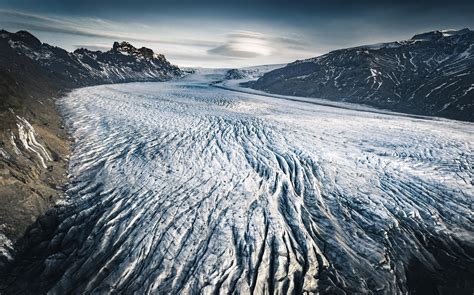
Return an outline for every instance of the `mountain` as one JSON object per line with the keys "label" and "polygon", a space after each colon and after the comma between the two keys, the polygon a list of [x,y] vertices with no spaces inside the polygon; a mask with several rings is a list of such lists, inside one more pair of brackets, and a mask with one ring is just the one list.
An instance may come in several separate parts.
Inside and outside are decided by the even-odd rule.
{"label": "mountain", "polygon": [[415,114],[438,116],[474,122],[474,32],[468,29],[456,30],[434,31],[416,35],[409,40],[356,47],[334,51],[318,57],[293,62],[283,68],[272,71],[264,75],[255,82],[248,84],[252,88],[278,94],[323,98],[333,100],[364,104],[390,110]]}
{"label": "mountain", "polygon": [[16,33],[10,33],[6,31],[0,31],[0,43],[3,43],[1,54],[12,56],[13,63],[19,55],[29,58],[31,62],[39,67],[44,71],[46,76],[68,86],[82,86],[98,84],[137,81],[162,81],[181,76],[179,68],[170,64],[163,55],[154,53],[151,49],[143,47],[138,49],[126,42],[115,42],[111,50],[104,52],[79,49],[71,53],[63,49],[40,42],[36,37],[25,31],[20,31]]}
{"label": "mountain", "polygon": [[69,90],[78,87],[112,83],[140,81],[163,81],[179,77],[183,74],[179,68],[169,63],[164,56],[144,47],[136,48],[127,42],[115,43],[109,51],[104,52],[81,49],[71,52],[42,42],[27,31],[12,33],[0,29],[0,260],[0,266],[11,258],[10,253],[14,242],[37,217],[44,214],[63,194],[62,186],[67,180],[68,157],[70,140],[56,105],[56,97],[61,97]]}

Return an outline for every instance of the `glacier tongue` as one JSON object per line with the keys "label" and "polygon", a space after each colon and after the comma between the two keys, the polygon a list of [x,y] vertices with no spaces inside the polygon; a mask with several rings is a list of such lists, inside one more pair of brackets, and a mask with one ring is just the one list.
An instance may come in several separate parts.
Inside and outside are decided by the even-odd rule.
{"label": "glacier tongue", "polygon": [[147,293],[279,293],[300,292],[357,293],[376,292],[393,294],[408,291],[412,274],[407,270],[414,266],[434,272],[444,267],[463,280],[462,273],[439,257],[454,257],[460,268],[473,262],[467,250],[473,248],[473,124],[444,120],[422,120],[399,116],[334,108],[218,89],[199,81],[188,80],[179,82],[121,84],[77,89],[62,100],[62,107],[76,141],[72,158],[67,204],[58,209],[58,226],[46,242],[33,245],[29,251],[40,257],[39,266],[27,270],[38,274],[10,288],[33,286],[53,294],[90,292]]}

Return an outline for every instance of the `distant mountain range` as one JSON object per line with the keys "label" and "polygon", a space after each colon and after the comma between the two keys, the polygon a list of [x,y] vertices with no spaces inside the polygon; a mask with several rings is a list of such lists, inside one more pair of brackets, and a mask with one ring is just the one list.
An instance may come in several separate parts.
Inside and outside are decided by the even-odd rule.
{"label": "distant mountain range", "polygon": [[181,72],[179,68],[170,64],[163,55],[154,53],[151,49],[143,47],[138,49],[126,42],[115,42],[111,50],[104,52],[79,49],[73,52],[68,52],[63,49],[44,43],[26,31],[20,31],[16,33],[12,33],[2,30],[0,34],[0,54],[2,58],[2,66],[7,68],[9,63],[14,63],[20,59],[30,62],[45,76],[61,83],[65,86],[81,86],[98,84],[137,81],[161,81],[181,76]]}
{"label": "distant mountain range", "polygon": [[267,73],[249,86],[255,89],[277,94],[324,98],[332,100],[364,104],[380,108],[415,114],[438,116],[474,122],[474,32],[468,29],[457,30],[435,31],[416,35],[409,40],[356,47],[334,51],[318,57],[293,62],[284,67]]}

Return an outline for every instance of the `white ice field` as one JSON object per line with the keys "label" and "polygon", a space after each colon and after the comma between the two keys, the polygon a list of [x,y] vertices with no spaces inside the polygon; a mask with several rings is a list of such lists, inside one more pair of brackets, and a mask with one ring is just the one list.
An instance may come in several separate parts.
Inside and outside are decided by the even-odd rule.
{"label": "white ice field", "polygon": [[50,243],[60,246],[58,251],[47,257],[42,277],[59,270],[64,274],[51,283],[51,293],[103,292],[168,294],[228,292],[248,294],[328,291],[397,293],[407,291],[406,267],[415,260],[428,267],[436,264],[435,259],[426,249],[431,243],[445,242],[448,250],[465,245],[473,246],[473,202],[474,124],[449,120],[413,118],[399,115],[331,107],[255,94],[248,94],[208,86],[219,73],[206,77],[199,73],[180,81],[157,83],[135,83],[89,87],[76,90],[60,101],[75,142],[72,156],[67,203],[60,214],[61,223]]}

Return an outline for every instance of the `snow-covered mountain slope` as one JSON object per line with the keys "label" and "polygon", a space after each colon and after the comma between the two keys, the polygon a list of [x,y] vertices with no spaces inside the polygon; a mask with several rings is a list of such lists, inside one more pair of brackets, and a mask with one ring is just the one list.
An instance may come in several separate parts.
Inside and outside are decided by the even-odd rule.
{"label": "snow-covered mountain slope", "polygon": [[270,72],[251,84],[252,88],[280,94],[322,98],[359,103],[392,110],[425,115],[433,115],[469,121],[474,121],[474,32],[467,29],[459,30],[437,31],[416,35],[412,39],[404,41],[378,44],[338,50],[318,57],[294,62],[283,68]]}
{"label": "snow-covered mountain slope", "polygon": [[208,79],[222,74],[203,69],[201,77],[196,73],[183,80],[160,83],[138,83],[81,88],[70,93],[61,103],[73,136],[76,140],[71,165],[67,204],[59,208],[56,216],[46,216],[25,236],[30,243],[2,281],[8,283],[7,292],[20,293],[30,290],[55,294],[75,293],[170,294],[215,294],[219,293],[256,294],[319,292],[329,294],[404,294],[422,290],[428,293],[470,294],[473,290],[473,208],[473,124],[448,120],[426,120],[322,106],[224,90],[211,86]]}
{"label": "snow-covered mountain slope", "polygon": [[44,43],[26,31],[20,31],[16,33],[12,33],[2,30],[0,34],[0,42],[7,43],[12,52],[0,52],[2,54],[10,54],[12,58],[11,62],[14,63],[18,55],[26,56],[34,64],[43,70],[45,75],[65,86],[73,87],[99,84],[138,81],[162,81],[178,77],[182,74],[179,68],[170,64],[163,55],[154,53],[151,49],[143,47],[138,49],[126,42],[115,42],[112,49],[106,52],[78,49],[73,52],[68,52],[60,48]]}

